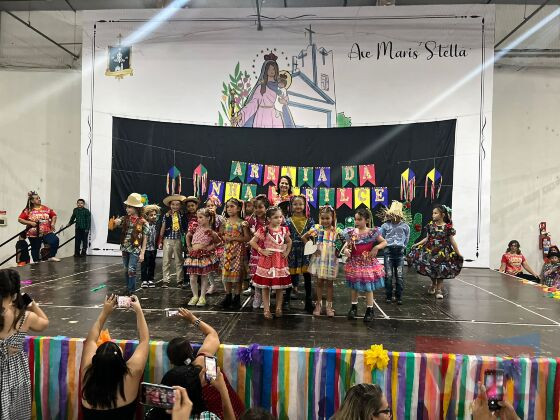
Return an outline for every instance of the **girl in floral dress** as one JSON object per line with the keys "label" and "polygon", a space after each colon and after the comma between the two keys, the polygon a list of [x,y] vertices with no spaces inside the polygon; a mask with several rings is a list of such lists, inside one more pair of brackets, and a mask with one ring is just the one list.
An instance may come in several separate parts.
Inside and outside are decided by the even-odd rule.
{"label": "girl in floral dress", "polygon": [[[214,231],[219,232],[221,225],[225,222],[225,218],[220,214],[218,214],[218,209],[222,204],[220,199],[216,196],[213,195],[208,197],[205,203],[205,208],[209,209],[214,215],[214,221],[212,227]],[[217,270],[209,274],[208,278],[210,286],[206,294],[210,295],[214,294],[221,278],[221,270]],[[224,249],[223,245],[221,243],[215,250],[215,254],[220,262],[220,266],[221,265]]]}
{"label": "girl in floral dress", "polygon": [[367,306],[363,321],[370,322],[374,320],[374,300],[373,291],[384,288],[384,280],[385,272],[383,263],[380,263],[376,257],[379,250],[385,248],[387,243],[381,234],[379,229],[373,226],[373,218],[369,209],[359,208],[355,214],[355,227],[346,229],[343,234],[347,244],[345,252],[348,259],[345,266],[347,285],[351,290],[351,307],[348,313],[348,319],[356,319],[357,315],[358,297],[358,292],[365,292]]}
{"label": "girl in floral dress", "polygon": [[[239,200],[231,197],[225,204],[226,216],[225,222],[220,227],[220,235],[225,243],[222,264],[222,280],[224,284],[226,295],[221,305],[224,309],[228,308],[239,309],[241,306],[240,298],[242,286],[242,273],[244,261],[245,243],[249,241],[250,237],[248,223],[242,219],[242,215],[243,203]],[[233,299],[232,294],[233,284],[235,288]]]}
{"label": "girl in floral dress", "polygon": [[[214,221],[214,214],[209,211],[206,207],[197,211],[197,223],[191,225],[186,237],[187,251],[187,257],[184,263],[186,272],[190,278],[190,284],[193,296],[187,305],[205,306],[209,274],[215,272],[219,267],[219,260],[215,253],[215,249],[221,242],[219,236],[212,228]],[[200,298],[198,294],[198,276],[201,276],[201,287]]]}
{"label": "girl in floral dress", "polygon": [[[262,194],[255,197],[254,204],[254,210],[252,215],[245,220],[248,222],[250,232],[252,237],[261,227],[266,227],[266,210],[270,207],[270,203],[266,195]],[[251,248],[249,262],[249,273],[252,280],[257,268],[257,264],[259,259],[259,254],[256,249]],[[262,303],[262,298],[261,289],[255,287],[252,305],[253,309],[258,309]],[[262,248],[263,244],[258,243]]]}
{"label": "girl in floral dress", "polygon": [[253,277],[254,287],[262,289],[262,294],[264,305],[264,315],[266,319],[272,319],[272,315],[270,311],[270,294],[271,290],[276,290],[276,317],[282,317],[282,305],[284,289],[291,287],[291,280],[287,258],[290,252],[292,243],[290,236],[289,229],[281,224],[284,218],[282,212],[278,207],[272,206],[267,209],[266,216],[268,226],[259,228],[249,243],[259,254],[259,258],[256,271]]}
{"label": "girl in floral dress", "polygon": [[461,271],[463,264],[463,258],[458,249],[457,243],[454,238],[456,232],[451,222],[450,211],[451,210],[441,205],[435,205],[432,214],[432,219],[425,228],[427,234],[425,238],[414,245],[407,258],[408,264],[416,269],[419,274],[430,277],[433,283],[427,292],[431,295],[436,295],[436,299],[443,299],[442,283],[444,279],[448,279],[455,278]]}

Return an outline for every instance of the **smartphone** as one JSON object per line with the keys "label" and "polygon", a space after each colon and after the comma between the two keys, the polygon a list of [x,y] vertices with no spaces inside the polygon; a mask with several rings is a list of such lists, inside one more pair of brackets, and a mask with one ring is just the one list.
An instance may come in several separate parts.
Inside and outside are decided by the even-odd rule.
{"label": "smartphone", "polygon": [[486,370],[484,376],[484,383],[486,390],[489,408],[492,411],[496,411],[500,409],[498,402],[503,400],[503,393],[504,371],[500,369],[494,370]]}
{"label": "smartphone", "polygon": [[29,294],[25,293],[21,295],[25,306],[29,306],[33,301],[32,297]]}
{"label": "smartphone", "polygon": [[206,379],[209,383],[217,378],[217,362],[215,357],[211,357],[205,356],[205,364],[206,371],[205,373]]}
{"label": "smartphone", "polygon": [[179,311],[178,310],[174,310],[168,309],[164,312],[166,313],[166,317],[172,317],[178,315]]}
{"label": "smartphone", "polygon": [[143,382],[141,384],[141,404],[160,408],[165,409],[172,409],[174,404],[174,388],[163,385]]}
{"label": "smartphone", "polygon": [[117,299],[117,307],[120,308],[129,308],[131,305],[132,298],[129,296],[118,296]]}

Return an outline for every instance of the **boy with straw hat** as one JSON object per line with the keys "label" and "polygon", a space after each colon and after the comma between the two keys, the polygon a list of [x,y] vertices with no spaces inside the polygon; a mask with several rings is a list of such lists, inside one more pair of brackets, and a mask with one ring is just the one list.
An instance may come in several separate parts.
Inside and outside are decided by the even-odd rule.
{"label": "boy with straw hat", "polygon": [[396,283],[395,299],[398,305],[402,305],[402,295],[404,288],[404,276],[403,272],[405,252],[410,236],[410,229],[403,212],[403,203],[396,201],[392,201],[390,208],[381,210],[379,216],[384,222],[380,228],[381,234],[387,241],[387,245],[384,255],[384,260],[386,276],[385,278],[386,298],[387,303],[393,303],[393,276],[395,277]]}
{"label": "boy with straw hat", "polygon": [[183,237],[188,227],[188,223],[185,216],[180,210],[181,204],[186,198],[184,195],[170,195],[163,200],[163,204],[169,207],[170,210],[163,216],[161,229],[160,231],[158,248],[163,250],[163,262],[162,266],[163,272],[163,281],[162,288],[168,288],[171,276],[171,261],[174,256],[175,273],[177,284],[181,285],[184,279],[183,260]]}

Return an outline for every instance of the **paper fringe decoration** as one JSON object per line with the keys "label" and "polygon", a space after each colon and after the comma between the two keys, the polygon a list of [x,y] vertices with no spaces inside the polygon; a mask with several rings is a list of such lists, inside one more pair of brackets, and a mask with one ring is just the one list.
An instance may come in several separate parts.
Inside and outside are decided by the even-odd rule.
{"label": "paper fringe decoration", "polygon": [[416,179],[415,174],[411,168],[407,168],[401,175],[400,198],[401,201],[412,201],[415,197],[415,187]]}
{"label": "paper fringe decoration", "polygon": [[193,183],[194,195],[198,197],[205,195],[206,191],[207,191],[208,173],[207,169],[200,163],[193,172]]}
{"label": "paper fringe decoration", "polygon": [[[182,189],[181,180],[181,172],[177,167],[173,166],[173,167],[169,169],[166,178],[166,189],[167,195],[180,194]],[[177,184],[179,190],[175,191],[176,179],[178,179]],[[170,179],[171,181],[171,189],[170,186]]]}
{"label": "paper fringe decoration", "polygon": [[[428,185],[431,180],[430,195],[432,201],[436,198],[439,198],[439,196],[443,182],[442,174],[434,167],[426,176],[425,185],[425,198],[429,197],[428,196]],[[439,183],[439,186],[435,186]]]}

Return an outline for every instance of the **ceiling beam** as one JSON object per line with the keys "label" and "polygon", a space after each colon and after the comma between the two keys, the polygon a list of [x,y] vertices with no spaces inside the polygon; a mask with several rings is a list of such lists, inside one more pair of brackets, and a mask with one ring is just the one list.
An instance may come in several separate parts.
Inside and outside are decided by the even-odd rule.
{"label": "ceiling beam", "polygon": [[535,15],[551,1],[552,0],[546,0],[536,9],[511,31],[497,43],[494,47],[495,49],[500,45],[518,30],[528,21]]}

